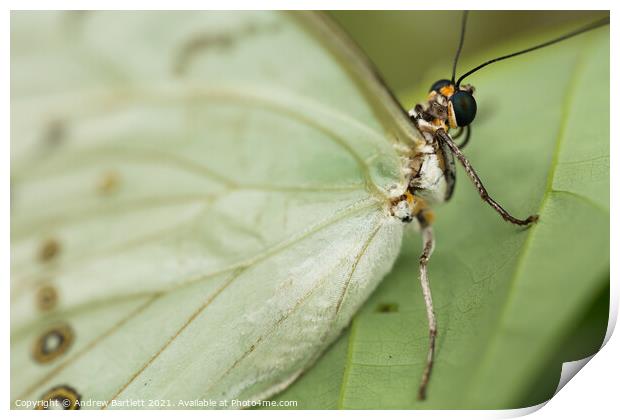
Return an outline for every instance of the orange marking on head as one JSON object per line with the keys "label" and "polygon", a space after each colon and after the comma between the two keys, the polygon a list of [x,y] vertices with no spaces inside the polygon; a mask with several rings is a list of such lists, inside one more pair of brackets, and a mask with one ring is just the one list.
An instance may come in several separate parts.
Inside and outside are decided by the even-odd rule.
{"label": "orange marking on head", "polygon": [[440,93],[445,96],[449,98],[450,97],[454,94],[455,90],[454,86],[450,84],[440,88]]}

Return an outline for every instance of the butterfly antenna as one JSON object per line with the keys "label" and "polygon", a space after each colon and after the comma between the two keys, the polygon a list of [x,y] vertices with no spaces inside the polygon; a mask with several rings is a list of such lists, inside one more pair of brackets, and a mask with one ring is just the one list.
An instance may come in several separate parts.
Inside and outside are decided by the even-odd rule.
{"label": "butterfly antenna", "polygon": [[457,64],[463,47],[466,29],[467,18],[468,16],[468,11],[464,11],[462,16],[461,27],[460,39],[458,48],[454,59],[451,80],[453,84],[455,83],[456,73]]}
{"label": "butterfly antenna", "polygon": [[459,86],[463,79],[483,68],[493,63],[500,61],[533,51],[559,42],[591,30],[607,25],[609,25],[610,21],[609,17],[607,17],[591,23],[566,34],[559,37],[526,49],[490,60],[483,63],[472,69],[461,76],[456,83],[457,88]]}

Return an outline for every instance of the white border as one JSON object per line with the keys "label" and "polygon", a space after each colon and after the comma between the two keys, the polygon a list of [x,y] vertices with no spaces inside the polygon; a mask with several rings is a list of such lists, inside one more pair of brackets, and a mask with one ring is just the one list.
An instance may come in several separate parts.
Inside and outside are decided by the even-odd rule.
{"label": "white border", "polygon": [[[2,102],[3,135],[1,172],[3,181],[0,186],[2,199],[0,207],[3,238],[1,245],[1,264],[4,282],[7,289],[10,276],[9,267],[10,240],[9,181],[10,168],[9,139],[10,82],[9,75],[9,46],[10,10],[45,9],[142,9],[149,10],[182,9],[363,9],[371,10],[386,9],[407,9],[430,10],[467,8],[473,10],[547,10],[558,9],[558,3],[565,9],[581,10],[602,9],[611,10],[611,116],[618,116],[618,107],[613,99],[620,90],[617,76],[619,72],[617,46],[619,20],[616,15],[617,2],[593,0],[584,1],[566,0],[562,2],[543,0],[522,0],[518,2],[502,2],[483,0],[451,1],[447,0],[407,1],[383,0],[379,2],[367,0],[346,1],[326,0],[269,1],[229,0],[222,2],[191,0],[162,1],[92,0],[87,1],[29,0],[17,1],[9,0],[2,16],[3,34],[0,39],[4,59],[0,65],[0,76],[3,81],[5,98]],[[539,411],[540,406],[517,410],[493,411],[391,411],[387,412],[367,411],[322,411],[319,415],[329,417],[374,418],[379,415],[395,418],[468,418],[472,419],[516,417],[534,412],[530,418],[539,420],[560,418],[567,419],[581,419],[586,416],[596,418],[608,418],[610,413],[618,412],[617,379],[619,371],[620,340],[611,335],[617,319],[619,291],[616,260],[611,258],[611,293],[610,320],[604,349],[593,357],[592,361],[549,402]],[[318,414],[310,411],[284,411],[267,410],[261,411],[227,412],[178,412],[174,414],[202,419],[206,416],[236,417],[249,415],[261,418],[287,418],[292,415],[301,418],[312,418]],[[4,312],[6,316],[2,318],[2,358],[4,378],[1,384],[2,406],[7,411],[9,407],[9,296],[5,293]],[[615,217],[611,217],[611,255],[618,255],[618,233],[619,223]],[[166,418],[170,413],[159,411],[122,412],[122,416],[158,418]],[[612,125],[611,132],[611,161],[616,163],[619,147],[618,128]],[[618,165],[611,164],[611,191],[617,190],[619,170]],[[37,415],[33,412],[10,411],[10,416],[29,417]],[[611,195],[611,215],[618,207],[618,195]],[[78,412],[78,416],[111,415],[97,412]],[[65,418],[66,413],[49,415]]]}

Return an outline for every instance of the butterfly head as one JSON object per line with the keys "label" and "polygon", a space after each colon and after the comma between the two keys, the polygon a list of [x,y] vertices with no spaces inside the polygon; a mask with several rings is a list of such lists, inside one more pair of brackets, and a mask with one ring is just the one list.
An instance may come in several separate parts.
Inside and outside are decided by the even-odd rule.
{"label": "butterfly head", "polygon": [[477,105],[474,96],[474,88],[470,85],[457,86],[451,81],[447,79],[441,79],[433,84],[430,89],[428,97],[429,103],[435,102],[447,108],[447,123],[450,128],[465,127],[470,125],[475,118],[477,110]]}

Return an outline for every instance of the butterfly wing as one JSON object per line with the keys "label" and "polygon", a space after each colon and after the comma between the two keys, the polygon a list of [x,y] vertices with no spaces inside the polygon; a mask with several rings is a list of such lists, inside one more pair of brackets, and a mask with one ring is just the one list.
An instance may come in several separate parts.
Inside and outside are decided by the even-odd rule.
{"label": "butterfly wing", "polygon": [[11,397],[15,407],[18,400],[96,400],[111,404],[125,399],[212,400],[265,398],[283,388],[302,372],[338,334],[391,266],[400,246],[402,226],[386,212],[390,187],[404,185],[394,144],[412,140],[416,134],[403,112],[349,41],[320,15],[267,12],[78,12],[72,13],[20,12],[12,14],[11,83],[11,252]]}

